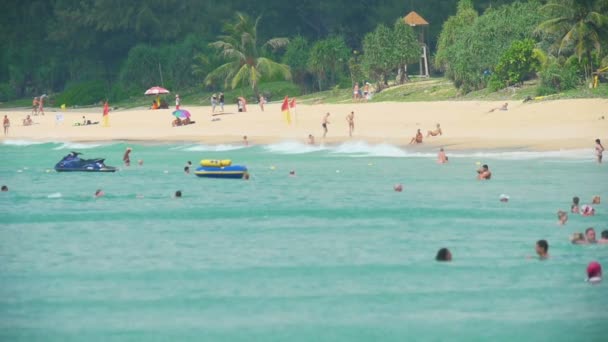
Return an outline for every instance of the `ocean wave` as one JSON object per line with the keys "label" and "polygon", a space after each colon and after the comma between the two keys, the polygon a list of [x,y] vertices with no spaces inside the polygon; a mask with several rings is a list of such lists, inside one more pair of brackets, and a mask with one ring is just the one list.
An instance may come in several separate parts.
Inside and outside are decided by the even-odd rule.
{"label": "ocean wave", "polygon": [[264,146],[264,150],[272,153],[285,154],[302,154],[322,151],[327,149],[322,144],[321,146],[305,144],[299,142],[293,141],[286,141],[280,143],[272,144]]}
{"label": "ocean wave", "polygon": [[44,142],[27,140],[17,140],[7,139],[2,142],[3,145],[18,146],[23,146],[38,145],[46,143]]}
{"label": "ocean wave", "polygon": [[65,142],[67,143],[57,143],[61,145],[59,145],[52,149],[57,150],[75,150],[90,149],[108,145],[110,144],[94,143],[71,143]]}
{"label": "ocean wave", "polygon": [[216,145],[204,145],[191,145],[174,148],[182,151],[207,152],[220,152],[237,150],[247,148],[247,146],[239,145],[222,144]]}
{"label": "ocean wave", "polygon": [[434,157],[435,155],[431,153],[419,153],[421,152],[412,153],[397,146],[389,144],[371,144],[361,141],[357,141],[355,142],[347,142],[331,148],[330,153],[337,154],[352,155],[357,157]]}

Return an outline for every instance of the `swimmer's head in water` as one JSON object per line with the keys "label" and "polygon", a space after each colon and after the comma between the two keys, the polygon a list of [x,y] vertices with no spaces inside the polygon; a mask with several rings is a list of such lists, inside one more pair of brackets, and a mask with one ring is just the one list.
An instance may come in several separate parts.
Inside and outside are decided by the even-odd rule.
{"label": "swimmer's head in water", "polygon": [[176,198],[182,197],[182,194],[181,190],[177,190],[175,193],[175,197],[178,197]]}
{"label": "swimmer's head in water", "polygon": [[8,187],[6,185],[2,185],[1,190],[2,192],[6,192],[8,191]]}
{"label": "swimmer's head in water", "polygon": [[595,242],[596,240],[596,233],[593,227],[590,227],[585,230],[585,236],[588,242]]}
{"label": "swimmer's head in water", "polygon": [[601,143],[600,139],[596,139],[595,141],[597,144],[601,144]]}
{"label": "swimmer's head in water", "polygon": [[505,194],[501,194],[499,197],[499,200],[502,202],[508,202],[509,200],[509,196]]}
{"label": "swimmer's head in water", "polygon": [[99,190],[96,190],[95,195],[95,197],[100,197],[104,195],[104,193],[101,189],[97,189]]}
{"label": "swimmer's head in water", "polygon": [[580,201],[579,197],[575,196],[574,198],[573,196],[572,202],[573,200],[573,204],[578,205]]}
{"label": "swimmer's head in water", "polygon": [[603,239],[607,239],[608,241],[608,230],[605,230],[601,232],[601,238]]}
{"label": "swimmer's head in water", "polygon": [[395,184],[393,187],[394,191],[398,192],[402,192],[403,188],[402,184]]}
{"label": "swimmer's head in water", "polygon": [[547,252],[548,252],[549,246],[546,240],[538,240],[536,244],[536,251],[539,256],[542,257],[546,256]]}
{"label": "swimmer's head in water", "polygon": [[588,264],[587,270],[587,274],[588,278],[599,277],[603,276],[602,275],[602,269],[600,264],[598,263],[600,262],[593,261]]}
{"label": "swimmer's head in water", "polygon": [[452,260],[452,256],[450,251],[446,248],[442,248],[440,249],[439,249],[436,255],[436,261],[450,261]]}

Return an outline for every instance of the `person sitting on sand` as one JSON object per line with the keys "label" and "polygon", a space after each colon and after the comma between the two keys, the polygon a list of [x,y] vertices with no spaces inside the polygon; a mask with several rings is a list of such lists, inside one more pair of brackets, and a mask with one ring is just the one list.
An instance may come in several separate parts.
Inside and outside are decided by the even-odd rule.
{"label": "person sitting on sand", "polygon": [[549,258],[548,249],[549,248],[548,244],[546,240],[538,240],[535,247],[536,252],[539,257],[540,260],[544,260]]}
{"label": "person sitting on sand", "polygon": [[157,110],[159,106],[158,105],[157,101],[153,100],[155,101],[152,101],[152,104],[150,108],[152,110]]}
{"label": "person sitting on sand", "polygon": [[565,225],[568,220],[568,216],[566,212],[561,210],[558,210],[557,214],[558,220],[558,224],[561,225]]}
{"label": "person sitting on sand", "polygon": [[446,163],[448,162],[448,158],[445,153],[444,148],[440,148],[439,152],[438,153],[438,158],[437,162],[441,164]]}
{"label": "person sitting on sand", "polygon": [[580,200],[579,197],[575,196],[574,198],[573,196],[572,202],[573,202],[571,206],[571,213],[579,214],[579,204]]}
{"label": "person sitting on sand", "polygon": [[415,137],[412,138],[409,144],[413,144],[414,143],[419,144],[423,142],[423,136],[420,130],[421,129],[418,129],[416,134]]}
{"label": "person sitting on sand", "polygon": [[23,125],[25,126],[29,126],[33,124],[33,120],[31,119],[30,115],[26,115],[28,116],[23,120]]}
{"label": "person sitting on sand", "polygon": [[452,261],[452,255],[448,248],[442,248],[440,249],[439,249],[436,255],[436,261],[443,262],[448,262]]}
{"label": "person sitting on sand", "polygon": [[493,108],[488,112],[494,112],[495,110],[506,111],[508,110],[508,103],[504,103],[502,106]]}
{"label": "person sitting on sand", "polygon": [[310,145],[314,145],[315,143],[315,139],[313,135],[311,134],[309,134],[308,139],[308,144]]}
{"label": "person sitting on sand", "polygon": [[490,180],[492,175],[492,174],[487,164],[484,164],[481,169],[477,170],[478,176],[477,178],[480,180]]}
{"label": "person sitting on sand", "polygon": [[427,137],[432,136],[442,135],[442,131],[438,122],[436,125],[436,129],[432,131],[428,131],[427,133]]}

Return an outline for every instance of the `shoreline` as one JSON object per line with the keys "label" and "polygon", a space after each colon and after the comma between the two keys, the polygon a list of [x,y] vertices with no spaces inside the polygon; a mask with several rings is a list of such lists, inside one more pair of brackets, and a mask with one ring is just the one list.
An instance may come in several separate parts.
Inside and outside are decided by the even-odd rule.
{"label": "shoreline", "polygon": [[[127,109],[110,112],[110,127],[102,127],[101,108],[62,111],[52,108],[45,115],[32,116],[35,125],[22,127],[22,120],[30,113],[29,109],[2,110],[11,120],[9,135],[1,138],[2,143],[9,141],[57,142],[62,143],[120,142],[146,144],[194,144],[217,145],[221,144],[240,145],[245,134],[252,145],[269,145],[288,141],[306,144],[308,135],[313,134],[317,147],[322,141],[326,146],[363,141],[370,145],[389,144],[410,151],[436,151],[440,146],[449,151],[491,151],[495,150],[516,151],[554,151],[593,148],[595,139],[608,140],[608,119],[608,103],[607,99],[576,99],[548,101],[525,104],[520,101],[509,101],[509,111],[488,111],[505,103],[496,101],[448,101],[405,103],[389,102],[338,104],[299,105],[291,126],[286,125],[279,103],[267,104],[264,112],[255,103],[248,106],[249,111],[244,113],[237,112],[233,105],[227,105],[224,113],[211,113],[210,106],[190,106],[182,109],[189,110],[196,124],[171,128],[172,110]],[[443,135],[425,138],[422,144],[408,144],[418,128],[425,137],[426,131],[434,129],[437,123],[441,124]],[[325,112],[331,112],[328,136],[322,140],[321,118]],[[350,111],[355,111],[355,130],[352,138],[348,136],[348,127],[345,118]],[[87,126],[75,126],[83,117],[101,124]],[[55,122],[59,113],[63,118],[63,122]]]}

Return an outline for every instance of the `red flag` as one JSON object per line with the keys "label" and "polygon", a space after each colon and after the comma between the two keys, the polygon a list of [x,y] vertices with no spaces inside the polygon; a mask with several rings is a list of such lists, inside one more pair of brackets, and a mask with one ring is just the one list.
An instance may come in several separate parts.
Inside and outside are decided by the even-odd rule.
{"label": "red flag", "polygon": [[281,109],[284,115],[285,115],[285,119],[289,125],[291,122],[291,117],[289,109],[289,101],[288,96],[285,96]]}
{"label": "red flag", "polygon": [[293,98],[290,103],[289,107],[291,108],[295,108],[296,106],[296,100],[297,99]]}

